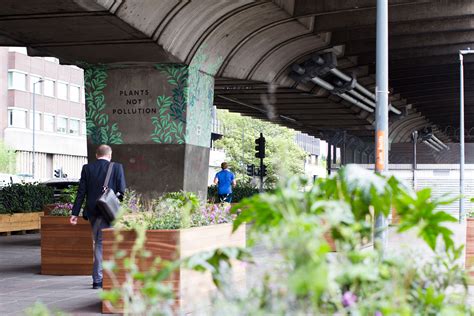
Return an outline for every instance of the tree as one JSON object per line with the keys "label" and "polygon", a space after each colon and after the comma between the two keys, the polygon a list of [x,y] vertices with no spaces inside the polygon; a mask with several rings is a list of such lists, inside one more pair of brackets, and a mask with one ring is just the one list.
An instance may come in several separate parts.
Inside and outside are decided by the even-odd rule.
{"label": "tree", "polygon": [[16,154],[14,150],[12,149],[2,141],[0,141],[0,173],[8,173],[12,174],[16,173]]}
{"label": "tree", "polygon": [[255,140],[262,132],[266,140],[266,157],[263,161],[267,167],[267,176],[264,183],[268,187],[272,187],[281,179],[291,175],[302,175],[304,172],[304,161],[306,154],[295,142],[295,131],[290,129],[273,123],[242,116],[236,113],[231,113],[225,110],[218,110],[218,117],[224,126],[226,131],[224,137],[216,142],[216,147],[225,150],[230,167],[236,174],[238,180],[247,182],[251,180],[246,174],[246,164],[254,164],[257,168],[259,164],[259,159],[255,157]]}

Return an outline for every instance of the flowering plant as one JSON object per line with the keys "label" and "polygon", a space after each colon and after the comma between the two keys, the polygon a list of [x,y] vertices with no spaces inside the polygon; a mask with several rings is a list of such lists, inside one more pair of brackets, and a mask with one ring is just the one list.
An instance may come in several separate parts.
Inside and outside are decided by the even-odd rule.
{"label": "flowering plant", "polygon": [[54,208],[50,213],[51,216],[63,216],[68,217],[66,216],[71,216],[72,212],[73,204],[71,203],[55,203],[55,207]]}
{"label": "flowering plant", "polygon": [[200,209],[197,213],[192,215],[192,226],[194,227],[199,226],[203,226],[219,224],[228,223],[232,222],[233,216],[230,211],[232,206],[228,203],[223,203],[219,204],[208,204]]}

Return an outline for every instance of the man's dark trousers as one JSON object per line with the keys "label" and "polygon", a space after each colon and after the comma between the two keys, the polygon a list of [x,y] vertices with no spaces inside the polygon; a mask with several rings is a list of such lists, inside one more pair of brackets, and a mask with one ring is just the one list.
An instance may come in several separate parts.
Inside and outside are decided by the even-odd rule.
{"label": "man's dark trousers", "polygon": [[[97,161],[83,166],[77,196],[73,208],[72,215],[78,216],[84,200],[86,201],[84,210],[86,215],[89,219],[92,227],[92,232],[94,243],[94,258],[93,283],[102,283],[102,229],[110,227],[110,224],[101,217],[100,212],[96,205],[96,201],[100,197],[102,193],[108,167],[110,162],[104,159],[98,159]],[[108,185],[110,189],[119,194],[119,198],[122,198],[126,188],[124,172],[121,164],[115,163],[112,172]]]}

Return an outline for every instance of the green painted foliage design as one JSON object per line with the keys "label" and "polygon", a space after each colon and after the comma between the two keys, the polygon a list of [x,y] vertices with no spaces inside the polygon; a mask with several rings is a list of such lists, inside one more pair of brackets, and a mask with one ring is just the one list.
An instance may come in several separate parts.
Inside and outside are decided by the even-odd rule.
{"label": "green painted foliage design", "polygon": [[172,118],[171,112],[172,114],[171,108],[173,104],[172,97],[162,95],[157,98],[157,105],[159,112],[159,117],[152,117],[152,123],[154,126],[154,132],[150,135],[152,140],[157,143],[171,143],[184,144],[184,123],[181,121]]}
{"label": "green painted foliage design", "polygon": [[90,139],[91,143],[96,144],[123,144],[122,135],[117,124],[117,123],[110,124],[108,114],[104,113],[106,106],[104,92],[102,91],[106,88],[107,73],[105,67],[96,67],[94,68],[88,68],[84,70],[85,88],[85,96],[87,108],[86,113],[86,121],[87,135]]}
{"label": "green painted foliage design", "polygon": [[153,142],[158,143],[170,143],[185,144],[185,138],[186,111],[187,103],[187,93],[188,89],[187,85],[188,71],[187,66],[177,65],[155,65],[156,69],[167,76],[168,83],[173,87],[172,92],[172,96],[161,95],[157,97],[156,105],[158,109],[159,116],[152,117],[151,121],[154,127],[154,131],[150,136]]}

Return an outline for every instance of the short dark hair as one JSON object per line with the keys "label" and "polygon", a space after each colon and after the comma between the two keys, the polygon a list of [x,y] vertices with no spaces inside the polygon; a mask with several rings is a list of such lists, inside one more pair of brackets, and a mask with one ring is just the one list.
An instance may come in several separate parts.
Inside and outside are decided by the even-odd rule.
{"label": "short dark hair", "polygon": [[221,165],[222,170],[223,169],[227,169],[228,167],[228,163],[226,162],[222,162]]}
{"label": "short dark hair", "polygon": [[112,150],[110,146],[105,144],[101,144],[96,150],[96,155],[97,157],[101,157],[108,156],[112,154]]}

